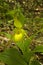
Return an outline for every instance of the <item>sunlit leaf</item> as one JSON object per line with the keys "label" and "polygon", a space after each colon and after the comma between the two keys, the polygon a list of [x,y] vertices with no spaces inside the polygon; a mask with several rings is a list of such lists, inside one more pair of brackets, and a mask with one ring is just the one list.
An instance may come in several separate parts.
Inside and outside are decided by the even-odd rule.
{"label": "sunlit leaf", "polygon": [[41,46],[36,46],[36,48],[32,51],[35,52],[43,52],[43,45],[39,45]]}

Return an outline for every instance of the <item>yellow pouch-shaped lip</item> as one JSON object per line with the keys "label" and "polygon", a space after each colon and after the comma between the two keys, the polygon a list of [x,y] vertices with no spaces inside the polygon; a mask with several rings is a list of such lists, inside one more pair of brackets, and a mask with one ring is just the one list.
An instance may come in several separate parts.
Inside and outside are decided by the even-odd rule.
{"label": "yellow pouch-shaped lip", "polygon": [[13,40],[14,42],[18,42],[23,40],[25,34],[24,33],[26,32],[22,29],[17,30],[16,28],[15,33],[14,35],[13,33]]}
{"label": "yellow pouch-shaped lip", "polygon": [[16,41],[20,41],[22,39],[23,35],[22,33],[18,33],[20,34],[15,34],[14,37],[15,42]]}

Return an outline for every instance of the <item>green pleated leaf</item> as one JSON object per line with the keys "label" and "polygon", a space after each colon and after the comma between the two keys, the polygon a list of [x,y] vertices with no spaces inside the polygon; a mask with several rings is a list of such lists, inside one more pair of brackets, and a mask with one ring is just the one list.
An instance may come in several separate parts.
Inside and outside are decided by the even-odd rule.
{"label": "green pleated leaf", "polygon": [[9,65],[27,65],[27,64],[24,60],[22,56],[18,51],[17,49],[11,48],[4,51],[5,52],[0,53],[0,60],[6,64]]}
{"label": "green pleated leaf", "polygon": [[4,32],[0,32],[0,34],[2,34],[9,39],[11,39],[12,35],[9,33]]}
{"label": "green pleated leaf", "polygon": [[34,53],[28,49],[26,52],[25,50],[24,57],[25,60],[28,64],[29,65],[30,60],[34,55]]}
{"label": "green pleated leaf", "polygon": [[32,51],[37,52],[43,52],[43,45],[39,45],[41,46],[38,46]]}
{"label": "green pleated leaf", "polygon": [[31,65],[41,65],[37,60],[33,60],[30,64]]}
{"label": "green pleated leaf", "polygon": [[15,11],[16,10],[10,10],[12,11],[8,11],[6,14],[6,15],[10,15],[10,16],[14,17]]}
{"label": "green pleated leaf", "polygon": [[3,32],[5,36],[9,39],[11,39],[11,34]]}

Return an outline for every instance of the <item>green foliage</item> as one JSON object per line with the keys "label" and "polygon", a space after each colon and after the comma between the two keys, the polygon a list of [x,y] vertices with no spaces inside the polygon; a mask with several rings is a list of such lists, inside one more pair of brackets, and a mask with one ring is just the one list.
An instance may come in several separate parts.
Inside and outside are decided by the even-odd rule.
{"label": "green foliage", "polygon": [[43,52],[43,45],[40,45],[38,46],[34,49],[34,52]]}
{"label": "green foliage", "polygon": [[[14,42],[17,48],[17,49],[14,47],[15,48],[11,47],[13,48],[8,48],[3,51],[2,54],[0,51],[0,60],[4,63],[8,65],[37,65],[35,64],[40,65],[40,63],[36,58],[36,57],[35,53],[38,52],[43,52],[43,46],[42,45],[38,46],[37,46],[31,51],[30,47],[29,47],[31,43],[34,38],[39,32],[43,32],[43,23],[42,25],[41,23],[42,27],[41,29],[37,29],[39,30],[35,32],[37,33],[35,33],[30,36],[27,35],[27,32],[24,28],[24,26],[27,22],[27,20],[29,24],[30,21],[31,24],[36,21],[36,22],[40,22],[38,21],[42,22],[43,20],[43,18],[37,18],[39,17],[34,18],[34,21],[33,18],[28,18],[28,20],[27,19],[22,12],[22,9],[19,3],[17,3],[16,2],[15,7],[12,7],[10,8],[11,5],[7,2],[6,2],[3,0],[2,1],[0,0],[1,5],[0,6],[1,11],[0,9],[0,15],[2,19],[0,21],[0,26],[1,28],[1,24],[4,22],[5,24],[5,22],[9,25],[13,23],[12,27],[13,26],[15,26],[13,29],[12,33],[7,32],[3,31],[5,32],[1,31],[0,34],[2,34],[9,39],[10,45],[13,41]],[[19,41],[18,37],[19,38],[20,38],[19,32],[20,33],[23,35],[23,38]],[[18,41],[16,42],[15,43],[14,36],[16,33],[16,39],[17,37],[16,41],[18,38]],[[3,1],[3,5],[2,3]],[[18,32],[18,36],[17,35]],[[14,2],[15,2],[15,1],[14,0]],[[29,29],[28,28],[28,30],[29,30]],[[21,30],[22,30],[22,31],[21,32]],[[8,42],[8,44],[9,44],[9,43]]]}
{"label": "green foliage", "polygon": [[10,65],[27,65],[19,51],[17,51],[17,49],[12,48],[10,49],[6,49],[4,52],[0,53],[0,60],[2,60],[5,64]]}
{"label": "green foliage", "polygon": [[30,65],[37,65],[35,64],[40,65],[41,65],[37,60],[33,60],[35,61],[32,61]]}
{"label": "green foliage", "polygon": [[[7,64],[8,65],[15,65],[13,64],[20,65],[20,64],[23,65],[33,65],[37,63],[39,65],[41,64],[37,62],[39,61],[34,60],[36,61],[33,60],[35,59],[34,56],[35,52],[43,52],[43,46],[37,46],[32,52],[31,49],[28,48],[31,42],[35,35],[32,35],[28,40],[28,38],[24,41],[22,41],[15,44],[21,49],[21,50],[23,54],[22,56],[21,54],[18,50],[14,49],[16,48],[6,49],[4,52],[0,53],[0,60]],[[34,59],[31,58],[33,57]],[[41,31],[42,31],[42,30],[41,29]],[[33,53],[33,51],[34,51],[34,52]],[[31,60],[32,59],[32,62]]]}

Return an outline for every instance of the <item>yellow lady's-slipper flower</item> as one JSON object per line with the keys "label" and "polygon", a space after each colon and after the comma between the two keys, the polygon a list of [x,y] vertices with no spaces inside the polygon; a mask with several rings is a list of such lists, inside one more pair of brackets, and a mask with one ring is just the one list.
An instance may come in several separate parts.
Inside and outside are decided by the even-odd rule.
{"label": "yellow lady's-slipper flower", "polygon": [[14,40],[17,41],[21,41],[23,37],[23,34],[21,33],[17,34],[14,35]]}
{"label": "yellow lady's-slipper flower", "polygon": [[24,37],[24,30],[22,28],[19,32],[19,34],[17,30],[17,34],[16,32],[13,36],[13,40],[16,42],[21,41]]}

